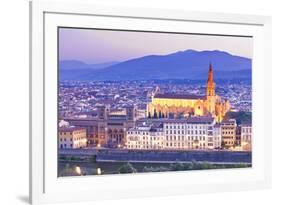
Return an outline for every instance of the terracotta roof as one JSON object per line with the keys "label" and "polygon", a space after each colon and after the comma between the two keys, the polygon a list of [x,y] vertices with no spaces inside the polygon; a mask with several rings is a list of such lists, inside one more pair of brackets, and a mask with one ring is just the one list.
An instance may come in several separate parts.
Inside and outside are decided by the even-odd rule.
{"label": "terracotta roof", "polygon": [[211,123],[215,120],[213,119],[215,118],[207,116],[204,116],[200,117],[191,117],[187,118],[187,122],[192,123]]}
{"label": "terracotta roof", "polygon": [[162,98],[177,99],[199,99],[203,100],[207,98],[206,97],[201,95],[185,94],[179,94],[169,93],[165,93],[163,94],[159,93],[155,95],[154,98]]}
{"label": "terracotta roof", "polygon": [[60,130],[58,131],[63,132],[71,132],[81,130],[83,130],[84,132],[85,128],[77,127],[62,127],[58,129]]}
{"label": "terracotta roof", "polygon": [[214,118],[212,117],[206,116],[202,116],[198,117],[195,116],[186,118],[178,119],[163,119],[163,122],[166,123],[189,123],[196,124],[199,123],[197,124],[205,123],[203,124],[208,123],[212,123],[214,122]]}

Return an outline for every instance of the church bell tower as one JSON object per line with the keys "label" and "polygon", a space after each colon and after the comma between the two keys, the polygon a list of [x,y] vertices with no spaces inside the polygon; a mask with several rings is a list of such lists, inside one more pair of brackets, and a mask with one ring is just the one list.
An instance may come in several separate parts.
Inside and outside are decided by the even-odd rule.
{"label": "church bell tower", "polygon": [[215,113],[215,85],[213,77],[213,70],[211,62],[209,66],[208,76],[206,92],[206,96],[208,105],[207,104],[208,110],[209,112],[214,115]]}
{"label": "church bell tower", "polygon": [[215,96],[215,85],[213,77],[213,72],[212,65],[210,62],[208,74],[207,87],[207,96]]}

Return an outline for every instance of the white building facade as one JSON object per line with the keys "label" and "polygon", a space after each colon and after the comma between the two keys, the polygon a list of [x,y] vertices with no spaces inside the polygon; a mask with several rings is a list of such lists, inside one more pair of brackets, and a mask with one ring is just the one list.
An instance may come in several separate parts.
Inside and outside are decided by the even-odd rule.
{"label": "white building facade", "polygon": [[221,148],[222,144],[222,135],[221,126],[217,124],[215,126],[214,124],[213,131],[213,148],[217,149]]}
{"label": "white building facade", "polygon": [[[218,145],[217,141],[220,141],[221,136],[219,131],[214,132],[215,128],[216,123],[214,118],[208,117],[190,117],[186,119],[169,119],[164,121],[163,126],[165,137],[164,148],[169,149],[212,149],[216,148],[215,141],[217,146]],[[214,133],[217,135],[215,137]]]}
{"label": "white building facade", "polygon": [[144,125],[132,128],[127,131],[126,140],[126,147],[129,149],[163,149],[164,137],[163,129],[160,127],[156,127]]}
{"label": "white building facade", "polygon": [[251,150],[252,138],[252,125],[250,124],[242,124],[241,127],[241,146],[243,150]]}
{"label": "white building facade", "polygon": [[159,119],[158,122],[162,125],[157,127],[149,126],[137,127],[130,129],[127,133],[127,149],[155,149],[178,150],[207,149],[213,149],[221,147],[221,130],[220,126],[216,125],[215,119],[210,117],[190,117],[186,119]]}

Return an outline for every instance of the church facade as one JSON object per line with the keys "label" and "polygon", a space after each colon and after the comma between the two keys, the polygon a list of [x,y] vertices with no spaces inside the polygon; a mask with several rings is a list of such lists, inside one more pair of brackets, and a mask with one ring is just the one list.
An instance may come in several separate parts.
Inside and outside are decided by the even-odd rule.
{"label": "church facade", "polygon": [[226,114],[230,109],[230,104],[228,100],[223,99],[215,93],[215,84],[213,76],[213,69],[210,63],[208,74],[208,78],[206,88],[206,95],[196,95],[184,93],[185,94],[165,93],[161,93],[160,89],[158,88],[152,93],[151,98],[151,102],[147,106],[147,116],[152,117],[156,115],[158,117],[166,117],[172,114],[176,116],[182,116],[186,117],[191,115],[198,116],[211,116],[215,118],[217,122],[221,122]]}

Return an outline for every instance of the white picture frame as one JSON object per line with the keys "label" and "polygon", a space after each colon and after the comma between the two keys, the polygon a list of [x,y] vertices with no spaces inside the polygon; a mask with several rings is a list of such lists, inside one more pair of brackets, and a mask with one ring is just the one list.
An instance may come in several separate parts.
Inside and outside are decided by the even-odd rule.
{"label": "white picture frame", "polygon": [[[30,126],[30,203],[39,204],[54,202],[71,202],[95,200],[140,197],[203,193],[223,191],[234,191],[264,188],[269,188],[271,184],[271,18],[263,16],[194,12],[179,10],[143,9],[116,7],[111,7],[77,3],[68,3],[41,1],[35,1],[30,3]],[[158,173],[114,176],[70,177],[61,179],[57,177],[57,147],[56,143],[57,137],[56,128],[57,90],[57,55],[55,51],[57,47],[57,35],[56,30],[58,26],[88,27],[102,27],[103,25],[108,28],[146,30],[185,32],[188,27],[189,32],[219,34],[250,35],[254,37],[253,75],[253,132],[254,139],[253,148],[253,167],[249,169],[212,170],[204,171]]]}

